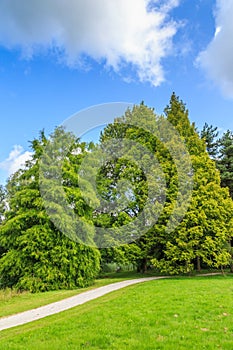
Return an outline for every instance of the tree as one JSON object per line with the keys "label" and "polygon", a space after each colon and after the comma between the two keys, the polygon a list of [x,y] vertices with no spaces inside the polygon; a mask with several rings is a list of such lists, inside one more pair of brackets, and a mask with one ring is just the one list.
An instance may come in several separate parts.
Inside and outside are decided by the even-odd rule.
{"label": "tree", "polygon": [[[181,144],[178,133],[170,129],[163,116],[157,116],[154,111],[143,104],[133,107],[132,111],[128,110],[122,118],[116,119],[115,123],[108,125],[103,132],[101,139],[101,146],[110,139],[128,140],[133,142],[131,146],[121,143],[121,149],[123,149],[123,157],[128,157],[133,154],[132,161],[135,163],[126,164],[125,160],[119,158],[117,163],[111,163],[111,171],[108,169],[105,173],[103,184],[107,185],[111,181],[112,188],[117,189],[117,182],[123,177],[131,182],[134,195],[132,203],[134,211],[129,205],[124,212],[125,221],[123,223],[120,219],[123,215],[114,215],[115,225],[120,225],[134,222],[138,215],[142,215],[138,227],[141,235],[135,234],[135,242],[141,251],[136,258],[139,271],[145,271],[152,258],[162,259],[163,255],[163,248],[167,240],[166,233],[167,226],[172,226],[171,214],[174,214],[173,219],[178,220],[183,214],[183,209],[185,209],[186,193],[181,193],[179,186],[187,189],[187,182],[189,182],[189,175],[183,171],[182,174],[178,174],[177,167],[183,168],[187,161],[184,148]],[[115,199],[106,187],[106,192],[111,200]],[[138,157],[138,148],[143,147],[142,155]],[[173,153],[181,154],[181,159]],[[103,256],[106,258],[105,251]],[[179,203],[178,207],[175,202]]]}
{"label": "tree", "polygon": [[[1,232],[1,227],[4,220],[6,211],[7,209],[6,196],[6,192],[5,188],[1,185],[0,186],[0,230]],[[0,258],[4,252],[4,250],[0,243]]]}
{"label": "tree", "polygon": [[180,224],[168,238],[165,244],[163,259],[153,259],[154,264],[163,271],[172,273],[187,272],[191,272],[194,268],[196,260],[196,267],[200,270],[202,264],[211,267],[219,267],[225,265],[229,265],[230,257],[228,243],[232,236],[233,204],[229,196],[227,191],[220,186],[220,177],[215,165],[214,161],[210,159],[205,149],[205,145],[196,132],[195,126],[190,124],[188,117],[188,111],[182,101],[173,93],[169,105],[166,107],[165,112],[168,121],[174,125],[184,139],[191,158],[194,172],[194,182],[190,206],[184,218]]}
{"label": "tree", "polygon": [[6,192],[5,188],[1,185],[0,186],[0,225],[4,219],[4,216],[7,209],[6,196]]}
{"label": "tree", "polygon": [[[202,266],[215,267],[230,265],[229,242],[233,234],[232,229],[232,202],[227,191],[220,186],[220,177],[214,162],[208,155],[204,141],[199,137],[194,124],[190,124],[185,104],[173,93],[169,104],[165,109],[165,116],[157,116],[154,111],[143,104],[134,107],[132,111],[128,110],[123,117],[116,119],[115,123],[108,125],[101,136],[101,145],[110,139],[131,140],[149,150],[150,154],[156,157],[163,173],[158,171],[158,167],[152,167],[154,157],[148,158],[151,177],[146,176],[138,177],[138,168],[130,164],[129,173],[125,169],[126,163],[121,159],[109,165],[102,183],[102,188],[106,185],[106,192],[110,201],[115,199],[116,192],[109,191],[109,184],[113,190],[117,189],[117,181],[123,177],[133,183],[134,195],[133,206],[139,208],[138,211],[124,211],[124,222],[119,219],[123,216],[114,214],[114,225],[122,225],[135,220],[139,213],[143,213],[140,227],[142,234],[134,239],[140,250],[137,261],[138,270],[144,271],[152,262],[160,271],[173,274],[191,272],[196,268],[200,270]],[[156,195],[152,196],[150,204],[154,209],[149,216],[143,211],[149,192],[146,187],[149,183],[155,190]],[[137,149],[133,145],[127,148],[122,142],[123,155],[137,154]],[[191,187],[191,179],[193,175],[193,187]],[[147,230],[142,231],[143,224]],[[104,252],[105,259],[109,256]],[[138,183],[133,179],[140,179]],[[165,182],[161,181],[163,175]],[[171,127],[175,127],[176,133]],[[186,207],[190,199],[190,205]],[[157,219],[153,222],[153,216]],[[133,216],[128,214],[133,212]]]}
{"label": "tree", "polygon": [[218,153],[218,149],[219,143],[217,139],[218,135],[219,135],[218,128],[213,126],[214,125],[209,125],[206,123],[205,123],[200,133],[200,137],[205,141],[207,151],[211,158],[215,159]]}
{"label": "tree", "polygon": [[[56,289],[82,287],[88,285],[95,277],[99,270],[99,250],[77,242],[64,235],[50,219],[44,205],[45,198],[42,198],[40,190],[41,158],[47,146],[54,150],[53,154],[46,152],[44,157],[53,157],[54,168],[47,168],[46,188],[51,200],[50,205],[61,222],[68,226],[70,222],[59,200],[61,189],[65,190],[67,200],[71,207],[78,212],[84,210],[77,185],[77,174],[75,170],[80,164],[82,154],[73,150],[80,148],[85,150],[86,146],[80,143],[71,135],[58,128],[51,136],[49,141],[42,131],[39,138],[32,141],[33,158],[28,161],[24,170],[20,170],[13,175],[7,184],[9,207],[0,234],[0,245],[6,250],[0,261],[0,281],[1,287],[14,287],[21,290],[29,290],[33,292]],[[56,176],[56,166],[62,166],[63,184],[60,188],[50,186],[49,176]],[[66,150],[66,156],[60,165],[59,158],[67,144],[72,145],[72,150]],[[61,147],[57,149],[57,142]],[[74,229],[73,224],[69,228]]]}
{"label": "tree", "polygon": [[230,192],[231,198],[233,198],[233,133],[229,130],[223,134],[219,141],[219,155],[217,160],[216,163],[221,175],[221,185],[228,188]]}

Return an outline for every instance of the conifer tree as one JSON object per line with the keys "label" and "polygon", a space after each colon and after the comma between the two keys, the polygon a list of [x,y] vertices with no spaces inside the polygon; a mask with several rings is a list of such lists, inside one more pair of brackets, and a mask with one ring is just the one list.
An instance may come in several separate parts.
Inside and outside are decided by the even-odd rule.
{"label": "conifer tree", "polygon": [[154,264],[163,271],[174,273],[185,272],[189,272],[193,270],[195,265],[199,271],[203,263],[209,267],[217,267],[229,265],[230,259],[228,244],[233,234],[232,230],[233,226],[233,204],[226,189],[221,188],[219,172],[217,171],[215,163],[209,156],[205,149],[204,142],[199,138],[194,125],[190,124],[188,117],[188,111],[182,101],[173,93],[169,105],[166,107],[165,112],[168,121],[175,126],[184,140],[189,151],[192,162],[194,173],[194,184],[191,203],[186,215],[183,220],[173,233],[168,238],[164,252],[164,258],[160,260],[154,260]]}
{"label": "conifer tree", "polygon": [[219,135],[218,128],[213,126],[214,125],[209,125],[206,123],[205,123],[200,133],[200,137],[205,141],[207,151],[211,158],[215,159],[217,157],[218,153],[219,143],[217,139],[218,135]]}
{"label": "conifer tree", "polygon": [[221,183],[223,187],[227,187],[228,188],[230,192],[231,198],[233,198],[233,133],[229,130],[223,134],[219,141],[219,154],[218,158],[216,162],[221,175]]}
{"label": "conifer tree", "polygon": [[[99,269],[99,252],[95,249],[79,243],[71,239],[58,230],[47,213],[44,206],[44,200],[41,195],[39,180],[41,156],[48,144],[68,137],[62,129],[57,129],[48,141],[42,131],[40,137],[32,142],[33,155],[31,160],[27,162],[26,168],[17,172],[12,176],[7,185],[9,209],[0,231],[0,245],[5,251],[0,260],[0,287],[14,287],[21,290],[40,291],[81,287],[88,285],[95,277]],[[67,199],[73,209],[83,211],[81,199],[78,195],[77,180],[77,173],[75,176],[75,168],[79,166],[81,155],[69,152],[63,165],[64,187],[67,194]],[[57,191],[57,201],[51,196],[53,200],[50,204],[60,217],[60,221],[67,221],[66,215],[59,203],[59,191]],[[73,148],[86,148],[73,138]],[[47,191],[53,193],[56,189],[48,186]],[[57,161],[58,154],[54,154],[54,165]],[[52,173],[52,169],[48,169],[48,173]]]}

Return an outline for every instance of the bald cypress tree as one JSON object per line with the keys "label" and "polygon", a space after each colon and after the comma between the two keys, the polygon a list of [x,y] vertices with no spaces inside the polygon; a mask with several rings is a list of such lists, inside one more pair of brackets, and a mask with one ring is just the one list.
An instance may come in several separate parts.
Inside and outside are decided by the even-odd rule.
{"label": "bald cypress tree", "polygon": [[183,220],[173,233],[168,237],[164,251],[164,257],[160,260],[154,259],[154,264],[163,271],[172,273],[187,272],[191,272],[196,267],[200,271],[202,264],[209,267],[217,267],[229,265],[230,261],[229,246],[229,242],[233,234],[232,230],[233,226],[233,204],[226,189],[221,188],[220,174],[216,168],[215,162],[211,159],[206,151],[204,143],[196,132],[195,125],[190,123],[188,116],[188,111],[184,103],[173,93],[169,104],[165,109],[165,114],[169,122],[177,129],[184,141],[188,149],[192,162],[194,174],[194,180],[191,204]]}

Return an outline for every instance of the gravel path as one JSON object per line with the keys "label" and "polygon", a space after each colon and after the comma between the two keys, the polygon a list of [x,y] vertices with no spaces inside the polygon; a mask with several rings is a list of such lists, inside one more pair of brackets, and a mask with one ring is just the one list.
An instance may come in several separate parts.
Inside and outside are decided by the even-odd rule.
{"label": "gravel path", "polygon": [[142,278],[113,283],[108,285],[84,292],[75,296],[37,308],[20,313],[10,316],[0,318],[0,331],[6,329],[25,324],[26,323],[34,321],[60,312],[85,303],[89,301],[97,298],[116,290],[135,284],[152,280],[159,279],[167,277],[149,277],[145,278]]}

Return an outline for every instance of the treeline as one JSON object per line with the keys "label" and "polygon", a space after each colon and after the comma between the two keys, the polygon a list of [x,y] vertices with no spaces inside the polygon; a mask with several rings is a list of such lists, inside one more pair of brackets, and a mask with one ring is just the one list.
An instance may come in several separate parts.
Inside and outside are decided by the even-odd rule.
{"label": "treeline", "polygon": [[[153,265],[160,272],[174,274],[187,273],[204,268],[231,268],[233,264],[233,202],[232,198],[233,182],[233,134],[229,130],[219,139],[215,128],[206,124],[200,133],[190,122],[186,105],[173,93],[163,116],[156,115],[155,111],[142,103],[126,113],[104,129],[98,145],[83,143],[73,135],[58,127],[48,139],[43,132],[31,144],[33,155],[24,168],[12,175],[5,188],[1,188],[0,222],[0,288],[14,287],[20,290],[43,291],[52,289],[81,287],[90,284],[105,264],[114,262],[118,264],[134,264],[140,272]],[[172,125],[178,133],[167,131],[165,125]],[[98,163],[104,151],[107,155],[102,163]],[[93,175],[96,179],[96,186],[90,180]],[[186,148],[181,148],[181,139]],[[98,172],[94,169],[99,166]],[[119,142],[111,140],[123,140]]]}

